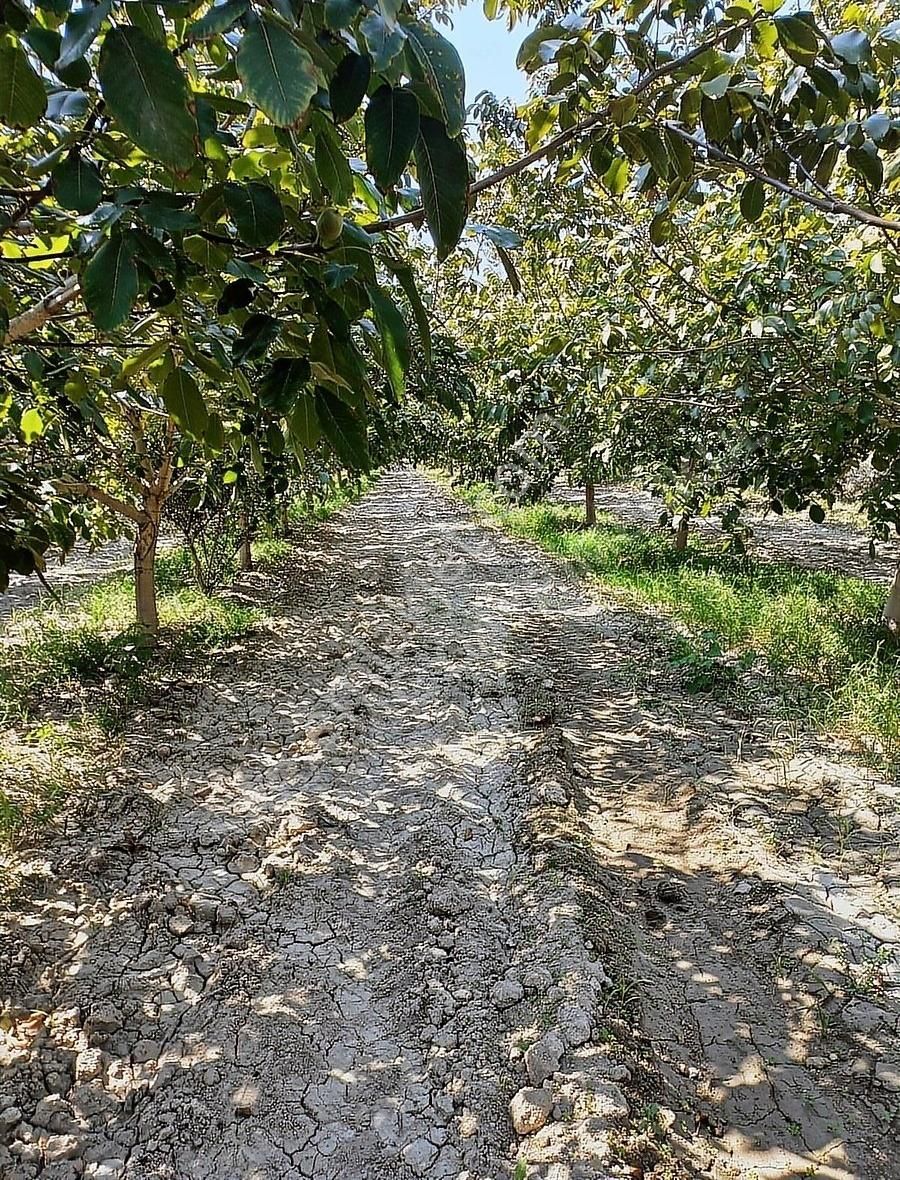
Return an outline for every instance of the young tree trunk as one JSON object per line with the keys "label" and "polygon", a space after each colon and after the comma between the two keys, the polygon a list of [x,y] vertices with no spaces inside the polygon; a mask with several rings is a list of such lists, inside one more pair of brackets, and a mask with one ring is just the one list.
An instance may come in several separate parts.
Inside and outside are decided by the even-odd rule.
{"label": "young tree trunk", "polygon": [[253,566],[251,543],[251,531],[248,517],[246,513],[240,513],[239,524],[241,541],[238,553],[239,568],[242,572],[251,571]]}
{"label": "young tree trunk", "polygon": [[887,600],[882,613],[882,621],[890,630],[895,632],[900,631],[900,563],[898,563]]}
{"label": "young tree trunk", "polygon": [[158,503],[151,500],[145,506],[143,517],[138,526],[134,552],[134,571],[136,614],[139,628],[150,637],[158,635],[159,623],[157,605],[155,567],[158,540],[160,511]]}
{"label": "young tree trunk", "polygon": [[588,480],[585,485],[585,522],[588,527],[594,527],[597,522],[595,498],[595,482]]}
{"label": "young tree trunk", "polygon": [[680,519],[675,536],[674,547],[677,552],[682,552],[686,550],[688,542],[689,528],[689,518],[687,514],[683,514]]}

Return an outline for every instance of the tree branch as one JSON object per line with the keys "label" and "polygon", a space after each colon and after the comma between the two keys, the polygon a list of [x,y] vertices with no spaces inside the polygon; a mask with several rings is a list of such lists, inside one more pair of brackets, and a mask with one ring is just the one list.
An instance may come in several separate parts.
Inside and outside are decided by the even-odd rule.
{"label": "tree branch", "polygon": [[[469,194],[473,196],[518,174],[609,119],[612,102],[624,96],[619,95],[609,101],[605,106],[574,125],[560,132],[531,152],[489,174],[471,185]],[[636,96],[642,94],[656,83],[706,53],[741,25],[736,24],[718,32],[716,36],[680,56],[653,69],[635,84],[629,94]],[[420,224],[424,217],[424,208],[418,208],[407,213],[360,226],[367,232],[376,233],[410,224]],[[751,20],[744,23],[747,27],[752,24]]]}
{"label": "tree branch", "polygon": [[87,496],[102,506],[138,523],[143,523],[145,518],[143,513],[136,507],[87,482],[62,479],[51,481],[56,491],[64,495]]}
{"label": "tree branch", "polygon": [[739,170],[778,191],[827,213],[846,216],[862,224],[870,225],[894,233],[900,233],[900,221],[891,220],[858,207],[831,194],[824,196],[807,192],[768,174],[761,168],[723,151],[714,145],[697,138],[676,124],[665,120],[663,125],[695,149],[704,153],[708,159]]}
{"label": "tree branch", "polygon": [[80,294],[78,276],[70,276],[64,283],[49,294],[37,304],[11,320],[6,333],[0,340],[0,347],[8,345],[42,327]]}

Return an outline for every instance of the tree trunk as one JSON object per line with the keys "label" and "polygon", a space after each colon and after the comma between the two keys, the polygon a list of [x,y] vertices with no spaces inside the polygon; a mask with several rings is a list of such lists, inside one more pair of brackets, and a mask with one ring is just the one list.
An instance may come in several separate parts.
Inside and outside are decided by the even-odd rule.
{"label": "tree trunk", "polygon": [[595,498],[595,485],[593,481],[587,481],[585,485],[585,522],[588,527],[594,527],[597,522]]}
{"label": "tree trunk", "polygon": [[155,568],[159,529],[159,506],[151,501],[147,507],[138,528],[134,551],[134,571],[136,614],[138,627],[150,637],[154,637],[158,634],[159,624],[157,606]]}
{"label": "tree trunk", "polygon": [[682,552],[686,550],[688,542],[689,528],[689,515],[683,514],[680,519],[675,536],[674,547],[677,552]]}
{"label": "tree trunk", "polygon": [[251,531],[248,517],[246,513],[241,513],[239,522],[241,541],[238,553],[238,557],[239,569],[243,572],[251,571],[253,568],[253,564],[251,544]]}
{"label": "tree trunk", "polygon": [[889,629],[894,632],[900,631],[900,564],[898,564],[887,600],[882,613],[882,620]]}

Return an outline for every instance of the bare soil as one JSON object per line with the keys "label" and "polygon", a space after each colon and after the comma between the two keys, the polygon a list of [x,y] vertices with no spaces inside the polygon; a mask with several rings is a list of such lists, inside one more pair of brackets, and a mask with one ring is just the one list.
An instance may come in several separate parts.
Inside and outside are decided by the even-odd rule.
{"label": "bare soil", "polygon": [[897,860],[898,792],[822,740],[681,692],[661,668],[645,618],[593,597],[546,556],[481,525],[419,474],[391,473],[344,519],[316,531],[284,569],[275,625],[226,657],[200,693],[179,686],[132,726],[122,764],[71,830],[4,864],[15,895],[0,927],[0,1175],[5,1180],[127,1177],[132,1180],[357,1180],[656,1177],[883,1180],[899,1177],[900,873]]}

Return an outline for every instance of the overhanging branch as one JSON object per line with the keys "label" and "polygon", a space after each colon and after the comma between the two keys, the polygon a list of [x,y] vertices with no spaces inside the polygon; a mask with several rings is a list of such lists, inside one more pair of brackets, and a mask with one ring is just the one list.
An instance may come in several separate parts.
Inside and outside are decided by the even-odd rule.
{"label": "overhanging branch", "polygon": [[[610,119],[612,103],[624,96],[616,96],[600,109],[572,126],[556,134],[539,147],[473,183],[469,189],[471,197],[518,174]],[[709,51],[741,25],[732,25],[688,52],[657,67],[644,76],[629,93],[634,96],[640,95],[655,84]],[[424,209],[418,208],[407,213],[370,223],[362,227],[368,232],[376,233],[410,224],[420,224],[424,218]]]}
{"label": "overhanging branch", "polygon": [[674,123],[665,120],[664,127],[686,142],[696,151],[704,153],[708,159],[727,167],[739,170],[773,189],[827,213],[846,216],[861,223],[894,233],[900,233],[900,221],[888,219],[840,199],[818,185],[821,193],[810,193],[770,175],[757,165],[743,160],[724,151],[713,144],[701,140]]}
{"label": "overhanging branch", "polygon": [[60,286],[51,292],[37,304],[11,320],[6,333],[0,340],[0,347],[10,344],[40,329],[46,323],[57,315],[81,293],[77,276],[71,276]]}

